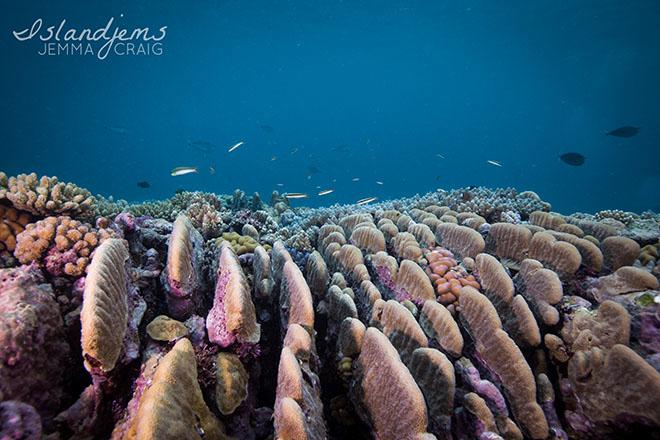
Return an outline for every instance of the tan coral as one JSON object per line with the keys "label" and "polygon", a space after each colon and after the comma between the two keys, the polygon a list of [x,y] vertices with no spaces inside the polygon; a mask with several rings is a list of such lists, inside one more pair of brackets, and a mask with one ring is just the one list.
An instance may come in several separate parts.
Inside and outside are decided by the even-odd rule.
{"label": "tan coral", "polygon": [[90,372],[97,366],[106,372],[111,371],[115,366],[120,354],[128,321],[127,285],[126,262],[129,257],[127,247],[121,239],[108,239],[98,248],[85,281],[84,298],[80,315],[81,325],[81,339],[82,351],[85,367]]}
{"label": "tan coral", "polygon": [[312,353],[314,351],[312,339],[308,331],[298,324],[291,324],[288,328],[283,343],[283,347],[288,347],[298,359],[309,360]]}
{"label": "tan coral", "polygon": [[215,399],[219,411],[224,415],[232,414],[241,403],[247,398],[248,392],[248,374],[240,359],[236,354],[221,352],[216,357],[216,376]]}
{"label": "tan coral", "polygon": [[577,226],[569,223],[565,223],[553,228],[558,232],[571,234],[580,238],[584,237],[584,232]]}
{"label": "tan coral", "polygon": [[160,315],[155,318],[147,325],[146,330],[147,334],[154,340],[159,341],[172,341],[188,335],[189,331],[184,324],[165,315]]}
{"label": "tan coral", "polygon": [[463,347],[464,342],[459,327],[449,311],[442,305],[432,300],[425,302],[420,312],[419,321],[421,327],[429,338],[434,338],[442,349],[454,357],[460,357]]}
{"label": "tan coral", "polygon": [[436,239],[438,244],[446,248],[461,257],[469,257],[473,258],[484,250],[485,244],[484,240],[480,233],[466,226],[461,226],[450,223],[442,223],[436,230]]}
{"label": "tan coral", "polygon": [[342,273],[346,275],[351,274],[355,266],[360,264],[364,264],[364,261],[362,253],[358,247],[348,244],[346,244],[341,247],[339,251],[336,255],[336,259],[338,263],[342,269]]}
{"label": "tan coral", "polygon": [[372,227],[366,226],[359,226],[352,231],[350,238],[350,242],[358,247],[368,253],[374,253],[385,250],[385,237],[381,231]]}
{"label": "tan coral", "polygon": [[305,416],[299,404],[293,398],[285,397],[279,400],[274,416],[274,427],[277,434],[276,440],[307,440],[309,437],[306,429]]}
{"label": "tan coral", "polygon": [[409,364],[411,360],[412,353],[416,348],[428,346],[428,339],[410,311],[395,300],[388,300],[383,307],[379,317],[377,318],[382,328],[383,333],[389,338],[393,345],[397,350],[403,362]]}
{"label": "tan coral", "polygon": [[606,237],[601,243],[601,248],[603,252],[605,265],[609,270],[614,271],[624,266],[631,266],[637,258],[640,252],[640,248],[639,244],[630,238],[617,236],[615,237]]}
{"label": "tan coral", "polygon": [[253,287],[256,298],[265,298],[269,297],[272,287],[272,281],[270,278],[270,272],[271,260],[269,255],[263,246],[259,246],[254,250],[253,267]]}
{"label": "tan coral", "polygon": [[409,226],[407,232],[411,233],[415,238],[422,248],[431,248],[435,246],[435,235],[431,228],[425,224],[421,223],[416,223]]}
{"label": "tan coral", "polygon": [[359,224],[365,222],[373,223],[373,219],[371,215],[367,214],[359,213],[357,214],[352,214],[345,217],[340,220],[339,224],[343,229],[346,236],[351,236],[354,228]]}
{"label": "tan coral", "polygon": [[597,299],[601,300],[626,293],[657,289],[659,285],[658,280],[654,275],[640,268],[629,266],[623,266],[610,275],[605,276],[595,279],[590,290]]}
{"label": "tan coral", "polygon": [[549,269],[545,269],[541,263],[532,259],[524,259],[520,266],[520,270],[516,276],[515,281],[517,285],[518,292],[527,298],[532,304],[533,308],[546,325],[556,325],[559,321],[559,313],[553,305],[558,304],[563,295],[563,289],[561,281],[555,272]]}
{"label": "tan coral", "polygon": [[329,282],[329,274],[327,266],[321,254],[317,251],[313,251],[309,256],[306,263],[305,270],[307,283],[314,298],[322,298],[326,290],[326,287]]}
{"label": "tan coral", "polygon": [[30,214],[15,209],[11,207],[0,205],[0,257],[8,258],[14,252],[17,243],[16,238],[20,233],[24,231],[25,227],[32,219]]}
{"label": "tan coral", "polygon": [[359,377],[362,393],[362,402],[367,411],[375,436],[381,440],[391,440],[414,439],[425,432],[428,423],[426,406],[423,395],[409,371],[401,361],[397,352],[385,335],[375,328],[370,328],[366,331],[360,355],[357,360],[360,373]]}
{"label": "tan coral", "polygon": [[[218,266],[218,274],[228,274],[228,278],[222,304],[224,308],[224,313],[226,325],[226,330],[236,335],[238,341],[254,344],[258,343],[261,335],[260,324],[257,323],[255,307],[251,298],[249,285],[246,278],[239,261],[231,246],[226,242],[221,244]],[[216,307],[216,301],[212,307]]]}
{"label": "tan coral", "polygon": [[569,243],[559,241],[549,233],[545,232],[538,232],[532,237],[529,247],[529,258],[535,259],[541,262],[544,266],[553,270],[561,277],[571,278],[579,268],[581,263],[581,256],[576,247]]}
{"label": "tan coral", "polygon": [[41,216],[55,215],[59,214],[82,215],[89,214],[93,211],[96,200],[88,190],[78,187],[71,183],[59,182],[57,177],[44,176],[40,178],[34,173],[27,175],[23,174],[8,178],[5,174],[0,172],[0,200],[6,199],[17,209]]}
{"label": "tan coral", "polygon": [[192,439],[202,439],[201,431],[204,439],[227,439],[220,423],[205,404],[197,379],[197,367],[193,347],[188,339],[180,339],[171,350],[159,363],[151,383],[140,399],[137,414],[124,439],[161,439],[165,440]]}
{"label": "tan coral", "polygon": [[341,321],[338,339],[338,351],[345,357],[354,357],[360,353],[366,329],[365,325],[357,319],[348,317]]}
{"label": "tan coral", "polygon": [[597,273],[601,271],[603,263],[603,254],[597,245],[586,239],[577,237],[568,233],[554,232],[550,232],[556,239],[567,242],[576,247],[580,254],[582,259],[582,264],[591,271]]}
{"label": "tan coral", "polygon": [[551,229],[555,230],[562,225],[566,223],[563,217],[556,214],[547,212],[539,211],[535,211],[530,214],[529,218],[529,222],[534,225],[539,226],[545,229]]}
{"label": "tan coral", "polygon": [[350,317],[357,318],[357,308],[351,296],[345,293],[346,292],[333,284],[328,290],[326,297],[326,300],[328,304],[328,313],[330,318],[336,322],[340,322],[345,318]]}
{"label": "tan coral", "polygon": [[[580,369],[569,375],[571,386],[579,400],[586,417],[593,423],[600,422],[606,424],[613,420],[624,417],[634,417],[638,420],[643,420],[656,426],[660,425],[660,374],[640,356],[632,350],[624,345],[616,344],[604,356],[602,353],[589,356],[586,364]],[[577,371],[589,371],[588,375],[578,375]],[[591,353],[597,352],[598,349],[592,349]]]}
{"label": "tan coral", "polygon": [[[48,217],[35,223],[28,224],[23,232],[18,235],[14,254],[19,261],[24,264],[44,259],[46,263],[46,268],[51,275],[59,276],[66,275],[77,277],[84,275],[90,260],[91,255],[100,243],[109,238],[115,236],[114,231],[105,228],[95,229],[90,225],[70,218],[66,216]],[[67,258],[58,258],[67,254],[72,254]],[[62,261],[62,268],[57,263],[58,259]],[[53,256],[46,256],[50,252]],[[50,264],[51,257],[54,264]]]}
{"label": "tan coral", "polygon": [[396,288],[403,290],[409,294],[412,301],[421,302],[431,299],[435,299],[435,295],[434,290],[429,278],[421,267],[416,263],[410,260],[403,260],[396,275]]}
{"label": "tan coral", "polygon": [[616,344],[628,344],[630,337],[630,316],[624,307],[617,303],[607,300],[602,303],[595,312],[584,309],[578,309],[574,314],[571,320],[566,322],[561,331],[561,337],[573,352],[589,350],[594,347],[607,350]]}
{"label": "tan coral", "polygon": [[422,251],[419,244],[413,235],[407,232],[399,232],[392,240],[392,245],[395,255],[400,259],[409,259],[415,261],[419,261],[422,256]]}
{"label": "tan coral", "polygon": [[293,261],[288,261],[284,264],[280,300],[281,308],[286,312],[286,323],[285,328],[294,323],[299,324],[308,330],[314,329],[314,313],[312,297],[310,290],[302,274],[299,269]]}
{"label": "tan coral", "polygon": [[530,242],[533,234],[524,226],[506,223],[494,223],[490,229],[487,238],[487,251],[497,256],[501,259],[507,259],[519,262],[527,258]]}
{"label": "tan coral", "polygon": [[494,307],[486,297],[470,287],[464,287],[459,299],[461,319],[465,322],[466,326],[476,345],[476,349],[485,362],[498,377],[510,402],[513,413],[518,422],[532,439],[545,439],[548,434],[548,425],[542,410],[536,401],[536,383],[532,372],[520,350],[501,327],[501,323]]}
{"label": "tan coral", "polygon": [[456,383],[453,364],[444,354],[434,348],[418,348],[413,352],[410,368],[410,372],[424,395],[428,408],[428,414],[431,424],[444,432],[449,433],[451,419],[454,409],[454,398]]}

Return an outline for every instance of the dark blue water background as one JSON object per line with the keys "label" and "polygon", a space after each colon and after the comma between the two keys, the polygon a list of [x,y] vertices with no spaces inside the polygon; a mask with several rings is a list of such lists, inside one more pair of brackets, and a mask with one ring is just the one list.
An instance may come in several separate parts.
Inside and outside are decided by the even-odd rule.
{"label": "dark blue water background", "polygon": [[[77,183],[97,193],[132,200],[170,197],[177,188],[225,193],[240,188],[248,192],[259,191],[266,200],[273,189],[313,193],[329,187],[335,193],[303,202],[312,205],[348,202],[373,195],[383,199],[468,185],[507,186],[534,190],[561,212],[617,208],[639,211],[660,206],[660,81],[660,2],[654,1],[345,1],[238,1],[176,2],[4,2],[0,16],[1,168],[9,174],[34,171]],[[126,28],[167,26],[162,55],[140,56],[39,56],[43,42],[18,42],[11,33],[28,27],[40,16],[46,27],[67,19],[67,27],[99,29],[113,16],[115,25]],[[639,136],[627,139],[604,136],[606,131],[622,125],[642,126]],[[564,165],[557,156],[566,151],[577,151],[588,157],[583,167]],[[199,166],[200,174],[171,178],[170,169],[185,165]],[[201,152],[188,144],[199,139],[216,145],[213,151]],[[240,140],[246,143],[230,155],[226,150]],[[148,180],[152,187],[142,190],[135,183]],[[487,160],[499,161],[502,167],[486,164]]]}

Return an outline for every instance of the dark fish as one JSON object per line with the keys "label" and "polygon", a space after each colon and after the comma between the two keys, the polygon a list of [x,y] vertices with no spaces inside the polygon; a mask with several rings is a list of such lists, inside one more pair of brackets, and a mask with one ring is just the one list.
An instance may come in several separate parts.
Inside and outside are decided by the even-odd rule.
{"label": "dark fish", "polygon": [[626,138],[632,137],[638,134],[640,127],[628,126],[623,126],[616,129],[606,133],[606,135],[611,136]]}
{"label": "dark fish", "polygon": [[265,132],[268,133],[272,133],[274,132],[274,128],[268,125],[264,124],[260,124],[260,128]]}
{"label": "dark fish", "polygon": [[320,169],[317,167],[313,165],[309,165],[307,169],[308,175],[315,175],[320,173]]}
{"label": "dark fish", "polygon": [[207,153],[211,152],[215,149],[215,145],[212,143],[207,141],[201,140],[198,140],[194,141],[188,141],[188,145],[193,148],[205,153]]}
{"label": "dark fish", "polygon": [[138,183],[137,181],[137,186],[141,188],[150,188],[151,185],[150,184],[148,181],[139,181]]}
{"label": "dark fish", "polygon": [[569,165],[574,166],[580,166],[585,163],[586,157],[579,153],[573,152],[568,152],[570,153],[565,153],[559,156],[561,161]]}
{"label": "dark fish", "polygon": [[183,188],[178,188],[175,190],[175,194],[180,194],[186,192],[187,190]]}

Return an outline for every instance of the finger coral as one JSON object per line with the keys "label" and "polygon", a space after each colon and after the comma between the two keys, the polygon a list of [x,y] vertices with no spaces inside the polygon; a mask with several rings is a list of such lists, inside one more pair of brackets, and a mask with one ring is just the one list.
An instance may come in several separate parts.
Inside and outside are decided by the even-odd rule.
{"label": "finger coral", "polygon": [[62,217],[48,217],[35,223],[28,224],[23,232],[18,235],[16,248],[14,254],[21,263],[40,262],[47,272],[54,276],[64,276],[79,277],[84,275],[93,252],[103,241],[115,235],[114,231],[104,228],[97,229],[88,224],[64,216]]}
{"label": "finger coral", "polygon": [[517,292],[522,295],[532,304],[532,308],[540,318],[543,323],[547,325],[554,325],[558,323],[559,319],[559,312],[553,305],[558,304],[563,295],[562,283],[556,273],[549,269],[545,269],[541,263],[532,259],[524,259],[520,266],[520,270],[514,279],[516,286]]}
{"label": "finger coral", "polygon": [[34,173],[28,175],[22,174],[15,177],[7,177],[5,173],[0,172],[0,200],[6,199],[17,209],[29,212],[35,215],[45,216],[61,214],[68,215],[83,215],[90,214],[95,208],[95,199],[88,190],[79,187],[71,183],[59,182],[57,178],[44,176],[40,178]]}
{"label": "finger coral", "polygon": [[495,223],[490,227],[486,242],[486,248],[488,252],[497,256],[501,259],[509,259],[518,262],[520,262],[528,256],[529,245],[533,234],[528,229],[523,226],[505,223]]}

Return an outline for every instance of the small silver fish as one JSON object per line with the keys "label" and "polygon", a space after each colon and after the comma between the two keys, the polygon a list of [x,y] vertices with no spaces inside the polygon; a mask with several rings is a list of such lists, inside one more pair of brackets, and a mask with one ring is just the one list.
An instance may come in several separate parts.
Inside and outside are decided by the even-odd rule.
{"label": "small silver fish", "polygon": [[334,189],[327,189],[329,190],[324,190],[319,192],[318,195],[321,196],[327,195],[333,193],[334,191]]}
{"label": "small silver fish", "polygon": [[358,177],[356,177],[352,179],[353,182],[357,182],[361,179]]}
{"label": "small silver fish", "polygon": [[275,155],[271,157],[271,161],[273,161],[277,160],[277,155],[276,157]]}
{"label": "small silver fish", "polygon": [[441,154],[436,154],[436,157],[443,159],[446,159],[444,158],[446,157]]}
{"label": "small silver fish", "polygon": [[370,198],[365,198],[361,199],[356,202],[357,205],[364,205],[372,202],[377,200],[379,198],[375,197],[368,197]]}
{"label": "small silver fish", "polygon": [[499,167],[502,167],[501,163],[497,162],[499,161],[491,160],[490,160],[485,161],[489,164]]}
{"label": "small silver fish", "polygon": [[231,147],[230,147],[228,151],[229,153],[232,152],[238,148],[245,143],[242,141],[241,141],[235,144]]}
{"label": "small silver fish", "polygon": [[179,176],[188,174],[193,173],[198,173],[198,168],[196,167],[175,167],[171,172],[171,176]]}
{"label": "small silver fish", "polygon": [[308,198],[308,195],[305,193],[286,193],[284,196],[288,199],[301,199]]}
{"label": "small silver fish", "polygon": [[277,183],[276,185],[279,187],[283,187],[285,185],[282,183]]}
{"label": "small silver fish", "polygon": [[376,184],[381,185],[385,184],[381,181],[376,181]]}
{"label": "small silver fish", "polygon": [[214,175],[216,171],[214,166],[209,166],[208,170],[209,170],[210,175]]}

